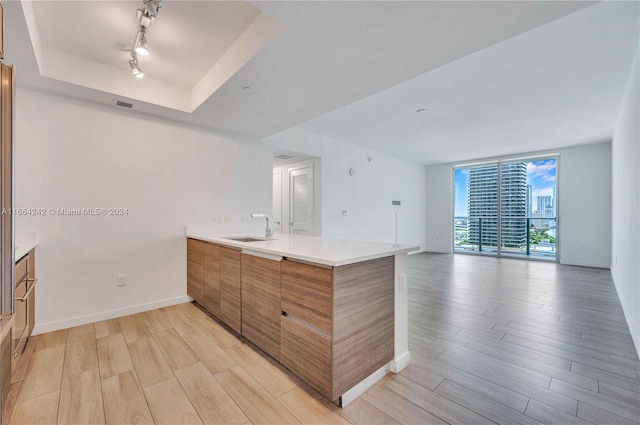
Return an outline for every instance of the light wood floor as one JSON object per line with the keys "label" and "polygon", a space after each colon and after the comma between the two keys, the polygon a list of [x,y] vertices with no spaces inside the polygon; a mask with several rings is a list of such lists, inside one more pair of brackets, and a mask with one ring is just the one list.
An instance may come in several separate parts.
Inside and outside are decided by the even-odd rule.
{"label": "light wood floor", "polygon": [[190,303],[33,337],[14,375],[8,407],[3,413],[3,424],[105,423],[114,424],[134,423],[333,424],[444,424],[538,423],[561,424],[627,424],[640,422],[640,366],[608,271],[535,262],[457,255],[422,254],[409,257],[411,365],[398,375],[389,375],[346,409],[335,407],[230,333]]}

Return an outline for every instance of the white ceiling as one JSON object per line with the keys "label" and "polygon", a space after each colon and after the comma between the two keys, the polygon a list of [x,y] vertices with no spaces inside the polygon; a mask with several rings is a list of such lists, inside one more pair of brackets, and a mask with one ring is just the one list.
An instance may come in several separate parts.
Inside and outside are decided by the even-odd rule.
{"label": "white ceiling", "polygon": [[[140,60],[149,77],[141,81],[131,77],[125,60],[136,30],[135,11],[143,2],[118,1],[4,2],[6,62],[18,65],[18,85],[111,106],[115,98],[134,101],[138,113],[224,132],[277,142],[280,132],[295,128],[429,164],[462,161],[610,140],[638,40],[640,11],[638,1],[592,3],[576,1],[491,2],[484,1],[364,2],[229,2],[168,0],[148,33],[152,56]],[[120,72],[119,78],[105,78],[104,67]],[[223,68],[225,74],[204,82],[206,75]]]}
{"label": "white ceiling", "polygon": [[[432,71],[312,120],[300,126],[303,130],[360,145],[427,164],[463,161],[611,140],[613,130],[639,39],[640,13],[639,2],[604,2],[589,7],[452,62]],[[277,142],[277,135],[270,139]]]}
{"label": "white ceiling", "polygon": [[[244,2],[168,2],[165,7],[161,8],[156,21],[147,31],[147,38],[152,55],[145,57],[139,57],[140,65],[150,77],[179,87],[191,89],[218,60],[233,43],[260,14],[259,10]],[[129,55],[138,27],[135,10],[142,8],[142,1],[37,1],[32,4],[42,47],[63,51],[108,65],[130,73]]]}
{"label": "white ceiling", "polygon": [[41,76],[113,95],[117,95],[159,106],[189,113],[193,111],[214,93],[272,39],[279,31],[279,24],[244,1],[185,2],[181,1],[167,2],[161,10],[154,24],[149,27],[147,37],[152,55],[138,58],[140,68],[145,71],[144,79],[134,79],[128,63],[132,44],[138,29],[136,14],[142,2],[120,1],[22,1],[22,7],[32,49]]}
{"label": "white ceiling", "polygon": [[[257,2],[250,4],[262,13],[253,23],[266,16],[280,25],[281,31],[267,44],[254,49],[252,58],[248,58],[236,72],[217,87],[213,95],[199,98],[194,110],[192,100],[185,100],[187,107],[177,108],[162,102],[158,97],[139,102],[134,112],[256,138],[263,138],[374,94],[553,20],[586,7],[591,3],[578,1],[520,2],[400,2],[396,1],[346,2],[339,1],[309,2]],[[95,89],[88,88],[66,80],[66,72],[42,77],[30,37],[23,9],[18,2],[10,1],[5,4],[7,62],[18,64],[18,86],[34,88],[111,106],[114,98],[139,99],[138,92],[143,89],[155,94],[151,80],[124,91],[123,86],[132,84],[132,78]],[[168,0],[149,34],[150,47],[161,52],[160,21],[169,21],[170,7],[205,7],[199,2]],[[62,30],[66,27],[86,26],[101,17],[81,16],[90,22],[78,24],[78,14],[69,12],[58,17],[47,31]],[[71,57],[91,59],[86,47],[78,47],[63,55],[48,58],[60,65]],[[87,81],[99,80],[91,66],[77,72]],[[120,42],[113,36],[105,36],[103,49],[113,49]],[[186,14],[188,22],[202,22],[202,13]],[[31,5],[35,15],[39,1],[24,3]],[[114,25],[125,25],[114,17],[108,21]],[[119,30],[102,28],[106,34],[116,34]],[[67,46],[68,42],[59,37],[58,46]],[[254,36],[250,41],[257,43],[263,37]]]}

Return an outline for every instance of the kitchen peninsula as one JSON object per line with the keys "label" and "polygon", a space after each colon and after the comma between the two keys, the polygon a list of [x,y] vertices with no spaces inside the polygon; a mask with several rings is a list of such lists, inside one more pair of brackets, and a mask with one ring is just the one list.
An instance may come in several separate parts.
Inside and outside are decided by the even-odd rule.
{"label": "kitchen peninsula", "polygon": [[234,234],[230,235],[213,233],[187,228],[187,293],[206,310],[268,354],[328,399],[344,407],[390,371],[397,372],[409,364],[406,274],[408,252],[418,250],[416,246],[350,241],[298,235],[278,234],[270,238]]}

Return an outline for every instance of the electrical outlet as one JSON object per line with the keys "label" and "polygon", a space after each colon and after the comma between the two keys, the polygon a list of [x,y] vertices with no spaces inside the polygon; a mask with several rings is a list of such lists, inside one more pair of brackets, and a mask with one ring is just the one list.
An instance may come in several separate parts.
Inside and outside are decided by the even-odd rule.
{"label": "electrical outlet", "polygon": [[233,223],[233,218],[228,216],[225,216],[224,219],[224,223]]}
{"label": "electrical outlet", "polygon": [[399,290],[402,291],[406,289],[406,275],[405,273],[401,273],[399,276]]}
{"label": "electrical outlet", "polygon": [[249,217],[245,216],[242,216],[241,219],[242,222],[248,222],[250,221]]}
{"label": "electrical outlet", "polygon": [[224,218],[219,216],[217,216],[213,218],[214,223],[222,223],[224,222]]}
{"label": "electrical outlet", "polygon": [[117,285],[118,287],[122,287],[127,285],[127,275],[125,274],[118,274],[117,277]]}

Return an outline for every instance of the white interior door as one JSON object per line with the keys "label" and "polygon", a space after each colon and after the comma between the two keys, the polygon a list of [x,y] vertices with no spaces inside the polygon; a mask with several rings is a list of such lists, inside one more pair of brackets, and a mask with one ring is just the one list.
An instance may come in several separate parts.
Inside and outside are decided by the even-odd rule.
{"label": "white interior door", "polygon": [[[280,233],[282,232],[282,225],[281,227],[282,219],[282,171],[278,171],[273,173],[273,210],[272,214],[273,222],[273,231]],[[285,227],[285,232],[289,228]]]}
{"label": "white interior door", "polygon": [[289,213],[289,223],[290,233],[295,234],[310,235],[314,235],[314,213],[313,178],[313,165],[289,171],[289,190],[290,194]]}

